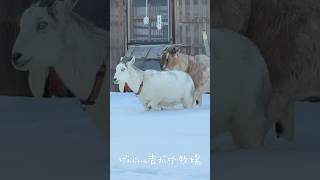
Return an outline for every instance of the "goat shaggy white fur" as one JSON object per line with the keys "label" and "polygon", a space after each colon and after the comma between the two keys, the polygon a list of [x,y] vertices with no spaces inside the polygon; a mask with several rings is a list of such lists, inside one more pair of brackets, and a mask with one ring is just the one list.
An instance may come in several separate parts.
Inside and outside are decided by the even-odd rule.
{"label": "goat shaggy white fur", "polygon": [[[57,73],[64,83],[73,93],[77,97],[82,100],[88,99],[96,79],[96,75],[102,65],[107,63],[107,48],[108,37],[106,31],[97,27],[74,12],[73,9],[78,1],[70,0],[60,1],[56,0],[48,4],[44,1],[40,1],[31,5],[23,14],[20,21],[20,31],[15,43],[12,51],[13,57],[12,64],[17,70],[24,71],[29,71],[29,85],[35,97],[42,97],[48,72],[48,67],[54,67]],[[100,92],[94,104],[87,107],[87,109],[97,127],[103,131],[103,137],[107,138],[108,120],[108,115],[106,110],[107,104],[107,87],[105,79],[101,86]]]}
{"label": "goat shaggy white fur", "polygon": [[213,68],[214,76],[212,85],[214,90],[213,113],[212,132],[213,130],[213,139],[227,131],[231,132],[233,137],[234,142],[237,147],[246,148],[252,148],[262,146],[266,134],[272,126],[273,121],[267,118],[267,109],[271,92],[271,84],[268,70],[263,58],[258,49],[250,40],[239,34],[226,30],[211,29],[211,34],[213,40],[214,53],[212,54],[213,58]]}
{"label": "goat shaggy white fur", "polygon": [[139,94],[139,99],[141,103],[142,103],[146,110],[161,110],[165,108],[174,106],[180,104],[182,104],[184,108],[188,108],[192,107],[193,103],[194,85],[193,81],[190,76],[186,73],[181,71],[163,71],[149,70],[143,71],[139,69],[133,65],[135,61],[135,56],[130,61],[124,62],[122,57],[116,68],[116,72],[114,76],[114,83],[119,84],[119,88],[122,93],[124,90],[124,84],[126,84],[137,94]]}

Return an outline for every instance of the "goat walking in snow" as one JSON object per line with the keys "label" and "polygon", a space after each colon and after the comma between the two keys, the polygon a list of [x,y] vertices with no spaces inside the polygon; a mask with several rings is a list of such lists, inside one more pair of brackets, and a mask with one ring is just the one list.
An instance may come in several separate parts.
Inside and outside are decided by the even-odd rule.
{"label": "goat walking in snow", "polygon": [[180,70],[185,72],[189,74],[193,80],[194,81],[195,89],[194,97],[196,101],[197,104],[202,105],[202,94],[205,92],[210,92],[210,60],[208,56],[204,55],[199,55],[193,56],[184,54],[179,52],[179,48],[183,45],[175,44],[166,48],[163,52],[160,63],[162,71],[163,70],[167,69],[172,70]]}
{"label": "goat walking in snow", "polygon": [[181,71],[163,71],[149,70],[143,71],[134,66],[135,58],[134,56],[131,60],[125,59],[122,57],[119,63],[116,68],[116,72],[114,76],[114,83],[119,85],[119,89],[122,93],[126,84],[132,89],[135,94],[139,95],[138,97],[144,106],[146,110],[162,110],[167,107],[172,107],[179,104],[182,104],[184,108],[191,108],[193,104],[194,100],[193,96],[194,92],[194,85],[193,81],[190,76],[186,73]]}

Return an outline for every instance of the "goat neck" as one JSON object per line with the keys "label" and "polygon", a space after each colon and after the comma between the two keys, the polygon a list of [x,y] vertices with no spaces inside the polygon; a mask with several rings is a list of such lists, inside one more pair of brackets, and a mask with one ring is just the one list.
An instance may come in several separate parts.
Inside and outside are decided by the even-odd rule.
{"label": "goat neck", "polygon": [[138,69],[135,67],[130,69],[130,78],[127,83],[130,88],[134,93],[138,93],[140,88],[140,86],[143,82],[143,71]]}
{"label": "goat neck", "polygon": [[58,74],[66,85],[78,98],[83,99],[87,99],[91,92],[96,78],[97,73],[102,64],[104,64],[105,57],[103,57],[105,54],[105,41],[96,38],[92,38],[92,36],[88,36],[86,32],[80,28],[76,28],[77,24],[73,26],[69,25],[72,32],[76,33],[69,33],[65,37],[65,44],[63,48],[63,52],[61,58],[57,63],[53,65]]}
{"label": "goat neck", "polygon": [[195,56],[189,55],[188,56],[187,67],[185,72],[189,73],[189,75],[191,70],[190,67],[195,67],[196,63],[197,64],[195,60]]}
{"label": "goat neck", "polygon": [[179,70],[186,72],[188,68],[189,64],[189,55],[188,55],[181,53],[177,53],[177,58],[178,58],[180,63],[179,64]]}

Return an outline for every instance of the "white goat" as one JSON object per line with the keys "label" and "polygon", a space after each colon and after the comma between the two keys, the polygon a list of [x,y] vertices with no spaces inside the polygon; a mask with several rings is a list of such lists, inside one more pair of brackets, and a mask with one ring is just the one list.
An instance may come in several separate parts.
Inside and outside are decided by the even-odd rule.
{"label": "white goat", "polygon": [[186,73],[181,71],[163,71],[149,70],[143,71],[134,66],[135,58],[134,55],[131,60],[126,59],[126,60],[122,57],[119,63],[116,68],[116,72],[114,76],[114,83],[119,84],[119,88],[122,93],[124,90],[124,85],[127,84],[139,98],[146,110],[162,110],[167,107],[171,107],[177,105],[181,103],[184,108],[188,108],[192,107],[193,103],[194,85],[193,81],[190,76]]}
{"label": "white goat", "polygon": [[189,74],[194,81],[195,89],[194,97],[197,104],[202,105],[202,94],[206,92],[210,92],[210,58],[205,55],[199,55],[193,56],[185,54],[179,52],[179,48],[184,45],[175,44],[168,47],[163,51],[160,63],[161,69],[163,70],[167,69],[172,70],[180,70],[185,72]]}
{"label": "white goat", "polygon": [[242,148],[255,148],[263,146],[265,136],[272,126],[273,122],[267,115],[267,110],[271,93],[271,83],[269,77],[269,73],[264,59],[256,45],[244,36],[226,29],[211,29],[211,37],[215,40],[213,41],[214,53],[210,56],[213,56],[213,69],[214,75],[213,82],[214,96],[212,117],[213,117],[212,125],[213,141],[219,136],[226,132],[231,132],[235,146]]}
{"label": "white goat", "polygon": [[106,94],[107,90],[107,84],[105,76],[106,72],[105,67],[107,63],[108,36],[106,31],[94,25],[73,11],[78,1],[72,0],[55,0],[51,1],[38,1],[30,6],[23,14],[20,21],[20,31],[13,48],[12,53],[12,64],[17,70],[24,71],[29,71],[29,86],[35,97],[42,97],[45,86],[45,81],[48,75],[50,68],[54,68],[57,74],[63,82],[81,102],[87,109],[97,127],[103,131],[103,137],[107,138],[109,126],[108,115],[106,109],[108,102]]}

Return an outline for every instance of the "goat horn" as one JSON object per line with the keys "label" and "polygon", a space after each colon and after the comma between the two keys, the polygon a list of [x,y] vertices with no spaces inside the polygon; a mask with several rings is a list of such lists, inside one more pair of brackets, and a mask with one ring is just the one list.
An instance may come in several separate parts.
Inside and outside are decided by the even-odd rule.
{"label": "goat horn", "polygon": [[125,56],[124,56],[120,58],[120,62],[126,63],[128,60],[129,59]]}
{"label": "goat horn", "polygon": [[163,53],[170,47],[168,46],[164,46],[166,47],[162,49],[162,53]]}
{"label": "goat horn", "polygon": [[172,44],[172,46],[176,46],[187,47],[185,45],[181,44]]}
{"label": "goat horn", "polygon": [[169,52],[173,50],[174,48],[179,47],[188,47],[182,44],[173,44],[169,46],[169,48],[168,46],[166,50],[170,51]]}
{"label": "goat horn", "polygon": [[120,63],[125,63],[129,62],[132,58],[133,57],[124,56],[120,58]]}

